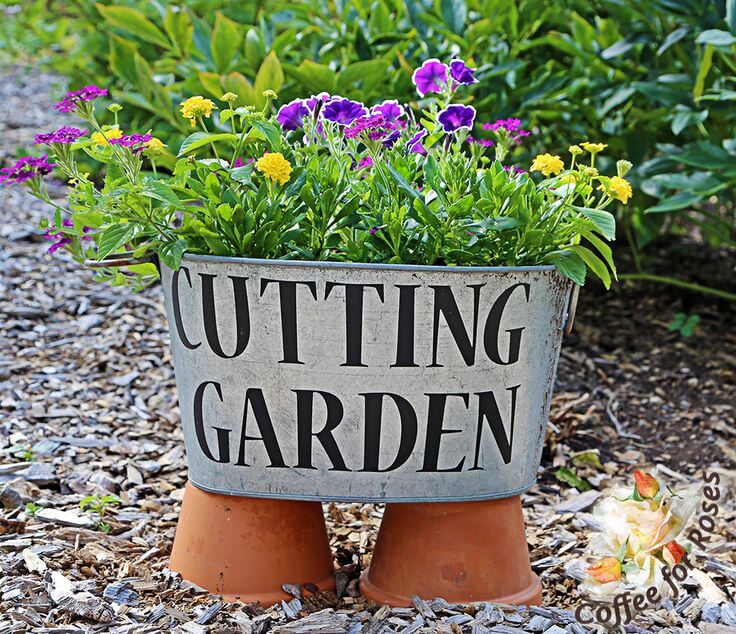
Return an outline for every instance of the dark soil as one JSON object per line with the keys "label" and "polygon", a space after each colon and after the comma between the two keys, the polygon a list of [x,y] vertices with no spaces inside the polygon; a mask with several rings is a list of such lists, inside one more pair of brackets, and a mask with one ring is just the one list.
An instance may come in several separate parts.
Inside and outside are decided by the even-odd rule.
{"label": "dark soil", "polygon": [[[574,451],[600,447],[604,459],[615,451],[640,450],[651,462],[661,462],[673,469],[688,474],[714,463],[732,467],[736,462],[736,305],[713,297],[665,285],[638,281],[618,283],[609,293],[593,282],[581,291],[574,331],[564,343],[557,379],[556,393],[588,394],[589,398],[576,405],[572,411],[588,414],[583,419],[562,426],[560,440],[565,440]],[[658,245],[655,251],[658,261],[671,267],[664,274],[733,292],[736,255],[726,250],[715,252],[697,244],[671,242]],[[667,328],[679,312],[701,317],[694,334],[686,337]],[[620,258],[627,265],[624,252]]]}

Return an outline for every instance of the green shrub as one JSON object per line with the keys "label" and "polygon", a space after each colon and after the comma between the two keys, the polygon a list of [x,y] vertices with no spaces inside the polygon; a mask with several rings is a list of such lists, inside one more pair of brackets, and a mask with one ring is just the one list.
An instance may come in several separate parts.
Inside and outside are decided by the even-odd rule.
{"label": "green shrub", "polygon": [[736,3],[731,0],[561,0],[343,0],[281,0],[260,4],[187,0],[177,7],[153,1],[109,0],[99,3],[74,2],[61,12],[73,18],[76,47],[68,56],[51,60],[55,67],[73,78],[73,84],[96,83],[111,87],[114,98],[127,104],[124,127],[151,128],[155,133],[188,132],[175,112],[180,100],[195,93],[217,98],[227,89],[240,95],[240,105],[262,106],[262,89],[276,89],[281,102],[324,90],[371,103],[381,92],[403,101],[416,100],[410,73],[420,59],[458,54],[478,67],[479,86],[469,99],[486,119],[515,116],[548,135],[539,134],[529,149],[564,145],[584,137],[607,142],[615,155],[623,155],[639,166],[631,176],[639,191],[630,211],[620,215],[619,224],[633,247],[637,269],[645,265],[639,250],[663,232],[680,232],[697,224],[706,241],[715,246],[734,243],[734,183],[736,179],[736,109],[732,106],[736,92]]}

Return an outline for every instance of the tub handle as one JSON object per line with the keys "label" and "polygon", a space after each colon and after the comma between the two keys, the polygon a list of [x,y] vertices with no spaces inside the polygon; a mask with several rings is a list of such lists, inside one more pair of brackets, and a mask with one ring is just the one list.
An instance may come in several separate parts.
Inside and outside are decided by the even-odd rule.
{"label": "tub handle", "polygon": [[122,252],[124,253],[110,254],[100,260],[88,259],[84,261],[84,266],[92,268],[108,268],[121,267],[149,263],[153,263],[158,267],[158,258],[152,255],[140,258],[135,258],[133,252]]}
{"label": "tub handle", "polygon": [[564,334],[571,334],[573,327],[576,313],[579,295],[580,286],[577,284],[573,284],[570,295],[567,307],[567,312],[565,320],[564,329]]}

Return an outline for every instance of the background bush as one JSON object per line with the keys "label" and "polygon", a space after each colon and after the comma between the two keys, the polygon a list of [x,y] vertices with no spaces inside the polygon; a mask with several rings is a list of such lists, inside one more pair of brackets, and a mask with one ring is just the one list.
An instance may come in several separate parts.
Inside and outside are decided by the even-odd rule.
{"label": "background bush", "polygon": [[6,0],[0,0],[9,8],[0,35],[13,56],[35,54],[69,77],[72,88],[91,82],[111,88],[114,99],[125,104],[122,127],[186,135],[189,125],[175,111],[181,99],[196,93],[218,98],[225,90],[240,94],[240,104],[262,105],[263,89],[276,89],[282,102],[324,90],[370,102],[390,96],[409,103],[417,98],[411,82],[411,70],[425,58],[458,55],[477,65],[480,82],[469,97],[483,121],[516,115],[537,132],[525,151],[564,151],[570,143],[587,139],[608,142],[614,156],[625,156],[637,165],[632,175],[638,194],[619,225],[632,248],[638,274],[646,268],[648,252],[642,250],[657,234],[695,232],[711,246],[735,245],[734,188],[736,181],[736,0],[337,0],[298,0],[259,2],[192,0],[176,3],[135,0],[93,2],[36,0],[19,12]]}

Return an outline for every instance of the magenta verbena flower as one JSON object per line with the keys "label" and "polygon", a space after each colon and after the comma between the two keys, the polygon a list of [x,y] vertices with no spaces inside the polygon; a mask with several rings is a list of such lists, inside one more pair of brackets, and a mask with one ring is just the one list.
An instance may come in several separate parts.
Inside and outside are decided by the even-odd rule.
{"label": "magenta verbena flower", "polygon": [[358,162],[355,169],[359,170],[371,167],[374,163],[371,156],[363,156]]}
{"label": "magenta verbena flower", "polygon": [[507,172],[512,175],[515,175],[527,173],[527,171],[521,168],[511,165],[513,166],[503,166],[503,169]]}
{"label": "magenta verbena flower", "polygon": [[131,148],[132,151],[136,153],[142,151],[145,144],[152,139],[152,134],[145,134],[135,133],[128,135],[123,135],[118,138],[110,138],[108,142],[112,145],[121,146]]}
{"label": "magenta verbena flower", "polygon": [[322,110],[322,115],[324,119],[343,125],[348,125],[357,119],[368,114],[368,110],[362,103],[341,97],[333,97],[330,101],[325,104]]}
{"label": "magenta verbena flower", "polygon": [[439,93],[443,91],[447,84],[449,70],[447,66],[435,58],[427,60],[418,68],[414,72],[412,76],[412,81],[416,88],[419,95],[423,97],[429,92]]}
{"label": "magenta verbena flower", "polygon": [[476,69],[468,67],[463,60],[456,59],[451,61],[450,66],[450,73],[452,78],[457,84],[468,85],[474,84],[478,82],[474,75]]}
{"label": "magenta verbena flower", "polygon": [[381,114],[386,120],[394,123],[398,123],[405,113],[403,106],[399,104],[397,100],[385,100],[380,104],[374,105],[371,109],[371,114]]}
{"label": "magenta verbena flower", "polygon": [[381,114],[374,114],[360,117],[343,130],[345,138],[355,138],[361,135],[367,136],[370,140],[384,140],[389,135],[395,132],[398,132],[396,123],[389,121]]}
{"label": "magenta verbena flower", "polygon": [[80,138],[87,135],[90,131],[69,126],[63,126],[55,131],[48,133],[36,134],[34,142],[36,144],[44,144],[49,145],[54,143],[63,144],[70,144],[75,142]]}
{"label": "magenta verbena flower", "polygon": [[409,153],[414,153],[422,155],[426,155],[427,153],[421,141],[427,136],[427,130],[420,130],[408,140],[406,144],[406,148]]}
{"label": "magenta verbena flower", "polygon": [[483,147],[491,147],[495,144],[492,140],[480,138],[475,138],[471,136],[467,138],[467,142],[479,145]]}
{"label": "magenta verbena flower", "polygon": [[35,157],[29,156],[23,157],[17,161],[14,165],[0,169],[0,184],[9,184],[22,183],[38,176],[42,176],[51,172],[56,165],[48,162],[48,154],[41,157]]}
{"label": "magenta verbena flower", "polygon": [[439,113],[438,120],[442,125],[444,131],[448,133],[452,133],[462,129],[472,129],[477,110],[472,106],[467,106],[454,104],[449,106]]}
{"label": "magenta verbena flower", "polygon": [[521,120],[517,118],[509,118],[505,119],[499,119],[492,123],[486,123],[482,126],[484,130],[495,131],[504,130],[514,142],[520,143],[522,138],[530,135],[530,132],[521,128]]}
{"label": "magenta verbena flower", "polygon": [[276,116],[277,119],[283,129],[291,131],[302,128],[303,124],[303,117],[309,114],[310,110],[303,99],[295,99],[280,108]]}
{"label": "magenta verbena flower", "polygon": [[79,102],[84,102],[93,100],[101,96],[106,96],[109,90],[92,85],[89,85],[79,90],[68,92],[60,102],[56,103],[53,107],[60,112],[73,112]]}
{"label": "magenta verbena flower", "polygon": [[375,235],[380,229],[378,226],[374,226],[369,230],[369,234],[371,235]]}

